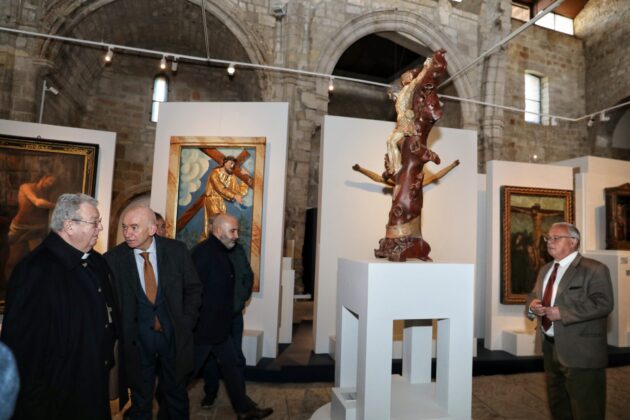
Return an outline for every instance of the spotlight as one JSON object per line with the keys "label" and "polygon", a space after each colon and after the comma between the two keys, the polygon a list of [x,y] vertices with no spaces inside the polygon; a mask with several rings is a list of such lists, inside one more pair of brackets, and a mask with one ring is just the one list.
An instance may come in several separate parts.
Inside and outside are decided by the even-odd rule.
{"label": "spotlight", "polygon": [[601,112],[600,116],[599,114],[599,119],[601,122],[605,122],[610,121],[610,117],[605,114],[605,112]]}
{"label": "spotlight", "polygon": [[591,116],[588,121],[587,123],[587,127],[592,127],[594,124],[594,116]]}
{"label": "spotlight", "polygon": [[550,121],[550,125],[553,126],[557,126],[558,124],[557,118],[555,117],[551,117]]}
{"label": "spotlight", "polygon": [[228,76],[232,77],[233,76],[234,76],[236,69],[235,71],[235,67],[233,63],[230,63],[227,69]]}
{"label": "spotlight", "polygon": [[172,62],[171,65],[171,71],[173,72],[177,72],[178,68],[178,58],[176,57],[174,57]]}
{"label": "spotlight", "polygon": [[104,60],[106,63],[110,63],[112,61],[113,55],[113,50],[111,46],[107,48],[108,49],[104,58]]}
{"label": "spotlight", "polygon": [[165,68],[166,70],[166,58],[164,55],[160,61],[160,69],[164,70]]}
{"label": "spotlight", "polygon": [[333,92],[335,88],[334,85],[334,79],[332,78],[331,77],[329,81],[328,90],[329,92]]}

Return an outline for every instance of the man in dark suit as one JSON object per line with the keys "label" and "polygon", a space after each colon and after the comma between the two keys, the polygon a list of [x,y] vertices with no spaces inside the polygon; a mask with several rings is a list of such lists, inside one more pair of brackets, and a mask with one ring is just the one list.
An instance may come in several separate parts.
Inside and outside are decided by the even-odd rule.
{"label": "man in dark suit", "polygon": [[614,305],[613,289],[608,268],[600,262],[582,256],[577,252],[580,242],[580,233],[574,225],[567,223],[557,223],[552,225],[545,239],[547,243],[547,250],[555,260],[541,268],[534,288],[528,297],[526,305],[528,317],[538,319],[543,341],[543,353],[550,409],[554,419],[581,419],[596,420],[605,418],[606,398],[607,332],[607,318]]}
{"label": "man in dark suit", "polygon": [[[114,361],[114,343],[116,332],[120,328],[111,282],[112,274],[102,256],[92,249],[103,227],[95,198],[82,194],[63,194],[58,199],[52,214],[49,234],[40,245],[20,261],[13,271],[8,290],[1,339],[12,351],[16,359],[21,385],[13,419],[111,419],[108,388],[109,373]],[[6,401],[0,400],[0,407]]]}
{"label": "man in dark suit", "polygon": [[198,318],[198,311],[201,300],[201,285],[185,244],[175,240],[156,236],[156,221],[154,212],[147,207],[132,207],[124,213],[122,225],[125,242],[104,254],[114,273],[117,292],[120,301],[122,322],[121,335],[121,357],[125,381],[131,389],[132,406],[129,415],[132,419],[151,419],[153,397],[157,372],[163,399],[170,419],[189,419],[189,406],[186,386],[193,368],[194,348],[192,338],[192,330]]}
{"label": "man in dark suit", "polygon": [[235,246],[239,228],[237,219],[230,215],[220,214],[212,223],[212,235],[192,249],[192,258],[203,286],[203,297],[199,321],[194,332],[196,371],[209,367],[208,361],[213,355],[217,359],[228,395],[239,420],[254,420],[268,417],[274,411],[270,408],[260,408],[246,396],[243,376],[239,369],[238,352],[231,337],[235,294],[234,287],[234,269],[227,252]]}

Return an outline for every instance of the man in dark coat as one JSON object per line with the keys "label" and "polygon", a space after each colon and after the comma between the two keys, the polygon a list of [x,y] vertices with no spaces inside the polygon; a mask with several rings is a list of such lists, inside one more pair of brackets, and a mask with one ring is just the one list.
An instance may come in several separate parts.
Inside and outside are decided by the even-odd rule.
{"label": "man in dark coat", "polygon": [[209,358],[213,356],[217,359],[228,395],[239,420],[252,420],[266,418],[274,412],[271,408],[260,408],[246,396],[244,379],[239,369],[238,356],[231,335],[235,294],[234,287],[234,270],[228,254],[229,250],[234,247],[238,238],[238,221],[232,215],[220,214],[212,223],[212,235],[192,249],[192,258],[203,286],[203,298],[199,320],[194,332],[195,352],[195,363],[197,370],[203,370]]}
{"label": "man in dark coat", "polygon": [[42,243],[22,260],[13,271],[8,290],[1,338],[13,352],[17,361],[21,384],[14,419],[111,419],[108,394],[108,376],[114,360],[113,349],[118,323],[114,320],[116,313],[111,281],[112,275],[103,257],[92,249],[103,229],[95,198],[82,194],[63,194],[59,198],[53,211],[50,227],[51,231]]}
{"label": "man in dark coat", "polygon": [[[246,361],[242,349],[242,339],[244,328],[243,310],[252,293],[252,289],[254,278],[255,277],[244,249],[242,245],[236,242],[234,246],[229,250],[228,255],[234,270],[234,303],[230,337],[233,341],[238,363],[237,366],[242,377],[244,378],[244,374]],[[209,408],[213,406],[218,393],[220,376],[219,366],[215,357],[211,355],[206,362],[203,373],[204,385],[204,396],[201,403],[202,408]],[[211,227],[214,222],[216,215],[211,218]]]}
{"label": "man in dark coat", "polygon": [[156,235],[156,220],[154,212],[147,207],[132,207],[124,213],[122,224],[125,241],[104,254],[114,274],[116,288],[121,310],[121,363],[126,381],[131,389],[132,406],[128,415],[134,419],[150,419],[157,373],[168,417],[172,419],[189,419],[189,406],[186,386],[193,369],[194,350],[192,336],[192,330],[197,320],[200,301],[201,286],[185,243]]}

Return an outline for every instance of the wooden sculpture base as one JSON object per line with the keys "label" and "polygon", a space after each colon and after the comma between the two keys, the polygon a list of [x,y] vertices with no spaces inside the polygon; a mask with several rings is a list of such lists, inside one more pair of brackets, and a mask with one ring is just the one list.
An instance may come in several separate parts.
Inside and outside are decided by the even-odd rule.
{"label": "wooden sculpture base", "polygon": [[430,245],[420,236],[403,236],[405,237],[393,238],[382,238],[379,242],[379,249],[375,249],[375,256],[378,258],[387,258],[391,261],[400,262],[404,262],[409,258],[414,258],[426,261],[433,261],[429,256],[431,249]]}

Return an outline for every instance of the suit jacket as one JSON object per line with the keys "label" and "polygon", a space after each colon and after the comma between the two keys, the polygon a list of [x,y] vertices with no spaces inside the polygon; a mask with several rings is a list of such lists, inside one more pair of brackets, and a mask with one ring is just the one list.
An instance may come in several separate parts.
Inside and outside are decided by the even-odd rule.
{"label": "suit jacket", "polygon": [[[612,284],[607,266],[595,260],[583,257],[579,253],[574,261],[570,264],[559,283],[555,300],[553,305],[559,308],[561,319],[553,323],[554,331],[555,347],[560,363],[565,366],[575,368],[604,368],[607,364],[607,316],[613,310],[614,300]],[[534,288],[527,298],[526,309],[533,299],[542,299],[543,293],[543,283],[545,275],[552,266],[553,262],[541,268]],[[536,316],[532,314],[527,315],[532,319]]]}
{"label": "suit jacket", "polygon": [[[178,383],[184,382],[193,369],[194,350],[192,330],[197,320],[201,297],[201,286],[187,248],[183,242],[156,236],[157,271],[160,293],[163,294],[174,330],[175,348],[175,365],[176,379]],[[122,243],[105,253],[105,257],[114,274],[116,289],[120,306],[121,315],[120,342],[122,364],[127,384],[133,388],[139,388],[142,379],[141,368],[141,350],[138,338],[138,329],[137,314],[138,310],[137,293],[143,293],[133,249]]]}
{"label": "suit jacket", "polygon": [[210,237],[193,248],[191,252],[193,261],[200,279],[203,285],[203,297],[199,320],[195,329],[194,341],[196,345],[208,345],[221,343],[228,339],[231,332],[234,304],[234,270],[228,255],[228,250],[213,234]]}
{"label": "suit jacket", "polygon": [[[9,283],[1,338],[14,353],[20,376],[20,387],[14,419],[111,419],[108,395],[108,374],[113,363],[114,331],[119,325],[111,284],[112,275],[103,257],[93,249],[88,259],[82,259],[83,253],[64,241],[57,233],[51,232],[41,244],[16,265]],[[109,323],[107,306],[114,309],[111,314],[114,324]]]}

